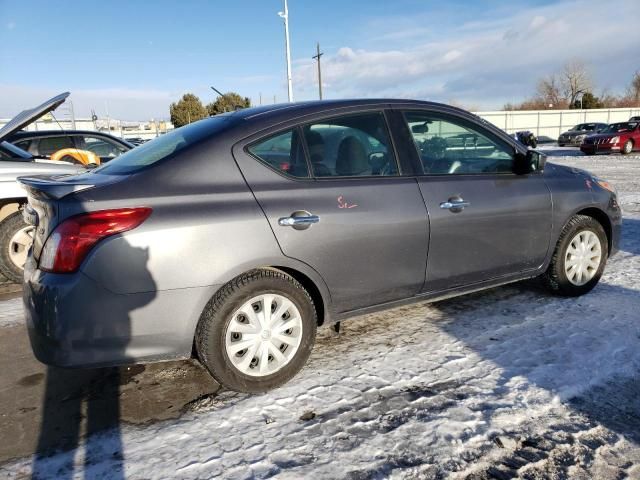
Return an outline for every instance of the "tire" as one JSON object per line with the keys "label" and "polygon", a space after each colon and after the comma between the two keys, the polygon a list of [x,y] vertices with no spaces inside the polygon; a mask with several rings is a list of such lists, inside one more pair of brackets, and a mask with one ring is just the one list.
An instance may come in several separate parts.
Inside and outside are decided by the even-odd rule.
{"label": "tire", "polygon": [[[575,297],[588,293],[596,286],[603,273],[608,255],[608,241],[607,236],[601,224],[591,217],[583,215],[575,215],[567,222],[562,231],[555,248],[551,262],[546,272],[542,276],[543,281],[548,289],[554,294],[561,296]],[[596,262],[595,251],[597,250],[595,246],[588,250],[580,252],[580,243],[578,243],[578,254],[590,259],[598,265],[593,267],[582,277],[578,278],[568,274],[566,268],[569,250],[579,234],[583,236],[588,245],[591,239],[598,241],[600,252],[599,257]],[[575,270],[572,275],[577,275]]]}
{"label": "tire", "polygon": [[627,140],[623,146],[621,153],[624,155],[630,154],[633,150],[633,141],[631,140]]}
{"label": "tire", "polygon": [[[195,344],[198,357],[216,381],[228,389],[249,393],[265,392],[284,384],[297,374],[306,363],[315,341],[317,322],[316,310],[312,299],[307,291],[292,277],[277,269],[260,269],[250,271],[237,277],[222,287],[207,304],[197,326]],[[274,318],[275,326],[267,327],[256,326],[267,302],[271,303],[268,296],[274,296],[272,311],[287,307],[282,315]],[[235,353],[233,351],[251,342],[249,346]],[[292,344],[280,343],[283,337]],[[266,348],[268,357],[262,354]],[[253,302],[256,298],[264,300]],[[287,326],[289,330],[281,330]]]}
{"label": "tire", "polygon": [[561,143],[559,143],[558,145],[559,147],[563,147],[567,144]]}
{"label": "tire", "polygon": [[5,218],[0,224],[0,273],[13,282],[22,284],[24,268],[24,262],[19,266],[19,261],[23,256],[26,260],[26,255],[31,245],[27,240],[24,235],[29,235],[29,232],[33,232],[33,228],[24,222],[21,211],[18,211]]}

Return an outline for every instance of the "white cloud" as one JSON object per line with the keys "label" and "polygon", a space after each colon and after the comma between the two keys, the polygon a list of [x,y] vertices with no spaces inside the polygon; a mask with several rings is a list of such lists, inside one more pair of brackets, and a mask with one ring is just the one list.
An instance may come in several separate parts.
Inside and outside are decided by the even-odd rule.
{"label": "white cloud", "polygon": [[[639,67],[637,50],[640,43],[640,29],[627,29],[622,36],[618,21],[602,18],[601,2],[594,0],[566,2],[538,8],[515,9],[512,15],[494,19],[484,24],[476,21],[455,27],[432,40],[417,42],[415,38],[402,50],[395,41],[393,49],[355,49],[345,45],[334,54],[323,57],[323,80],[329,85],[324,94],[331,98],[385,96],[428,98],[443,101],[456,100],[485,107],[499,107],[506,101],[523,99],[533,92],[537,79],[560,68],[568,59],[579,57],[592,64],[597,84],[602,88],[621,90],[630,80],[633,71]],[[294,88],[302,93],[297,97],[313,97],[317,84],[315,66],[310,62],[301,62],[294,70]],[[637,7],[637,0],[611,0],[607,6],[608,11],[616,11],[616,18],[632,18]],[[379,45],[386,32],[378,32],[375,45]],[[408,17],[402,24],[410,31]]]}
{"label": "white cloud", "polygon": [[[106,88],[104,89],[80,89],[72,90],[69,99],[72,103],[76,118],[89,117],[92,109],[100,116],[105,116],[108,110],[110,117],[125,120],[143,120],[165,118],[169,116],[169,105],[178,98],[178,95],[166,91],[149,89]],[[0,106],[0,118],[10,118],[24,109],[33,107],[62,92],[62,90],[49,88],[29,87],[0,84],[0,96],[3,100]],[[69,110],[62,106],[60,114],[68,114]]]}

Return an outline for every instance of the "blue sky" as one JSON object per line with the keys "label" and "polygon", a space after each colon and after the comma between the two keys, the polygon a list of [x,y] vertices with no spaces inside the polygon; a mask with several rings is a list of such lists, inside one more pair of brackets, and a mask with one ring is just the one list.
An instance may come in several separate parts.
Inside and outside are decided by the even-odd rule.
{"label": "blue sky", "polygon": [[[420,98],[461,104],[476,109],[500,108],[507,101],[521,101],[533,91],[537,79],[560,68],[569,58],[596,59],[591,65],[598,92],[604,88],[614,93],[624,90],[634,71],[640,69],[640,28],[625,28],[621,18],[637,18],[637,0],[609,0],[603,16],[601,1],[452,1],[407,0],[381,1],[289,0],[295,100],[313,99],[318,95],[313,56],[317,40],[325,53],[323,67],[325,95],[329,98],[385,96]],[[93,107],[101,117],[108,106],[111,116],[126,119],[167,118],[169,103],[187,91],[197,93],[206,104],[215,98],[209,84],[223,91],[234,90],[258,102],[260,92],[265,103],[286,100],[283,21],[276,14],[282,7],[281,0],[189,1],[70,1],[0,0],[0,117],[10,116],[60,91],[70,90],[77,115],[87,115]]]}

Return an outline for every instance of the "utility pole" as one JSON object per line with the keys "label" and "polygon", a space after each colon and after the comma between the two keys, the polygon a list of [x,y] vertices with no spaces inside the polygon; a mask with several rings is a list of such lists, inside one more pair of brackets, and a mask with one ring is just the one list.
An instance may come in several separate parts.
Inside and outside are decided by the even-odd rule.
{"label": "utility pole", "polygon": [[320,52],[319,41],[317,44],[317,51],[316,55],[311,58],[318,60],[317,61],[318,79],[319,95],[319,99],[322,100],[323,99],[322,86],[321,65],[321,57],[324,53]]}
{"label": "utility pole", "polygon": [[292,87],[291,66],[290,46],[289,31],[289,24],[288,20],[289,18],[287,0],[284,0],[284,12],[278,12],[278,15],[284,20],[285,32],[285,43],[286,53],[287,71],[288,93],[288,101],[293,103],[293,91]]}

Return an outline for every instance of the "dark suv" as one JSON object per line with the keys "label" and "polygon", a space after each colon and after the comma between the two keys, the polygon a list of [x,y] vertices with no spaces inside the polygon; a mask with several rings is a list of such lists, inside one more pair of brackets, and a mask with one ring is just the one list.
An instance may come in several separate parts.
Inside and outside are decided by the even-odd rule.
{"label": "dark suv", "polygon": [[62,149],[71,148],[92,152],[100,157],[101,163],[107,162],[133,148],[135,146],[126,141],[105,133],[90,131],[72,130],[66,131],[54,130],[52,131],[21,131],[14,134],[6,140],[37,157],[47,157]]}
{"label": "dark suv", "polygon": [[24,218],[36,227],[33,247],[25,266],[24,300],[30,339],[36,356],[45,363],[63,366],[100,366],[189,357],[194,353],[220,383],[233,389],[254,392],[270,389],[290,379],[307,361],[319,325],[329,325],[347,317],[412,301],[441,299],[538,276],[553,293],[574,297],[588,292],[599,282],[608,257],[618,249],[622,217],[613,186],[585,171],[545,163],[545,156],[527,148],[493,125],[465,111],[436,103],[400,100],[344,100],[258,107],[203,119],[144,144],[86,174],[61,178],[21,178],[30,199]]}

